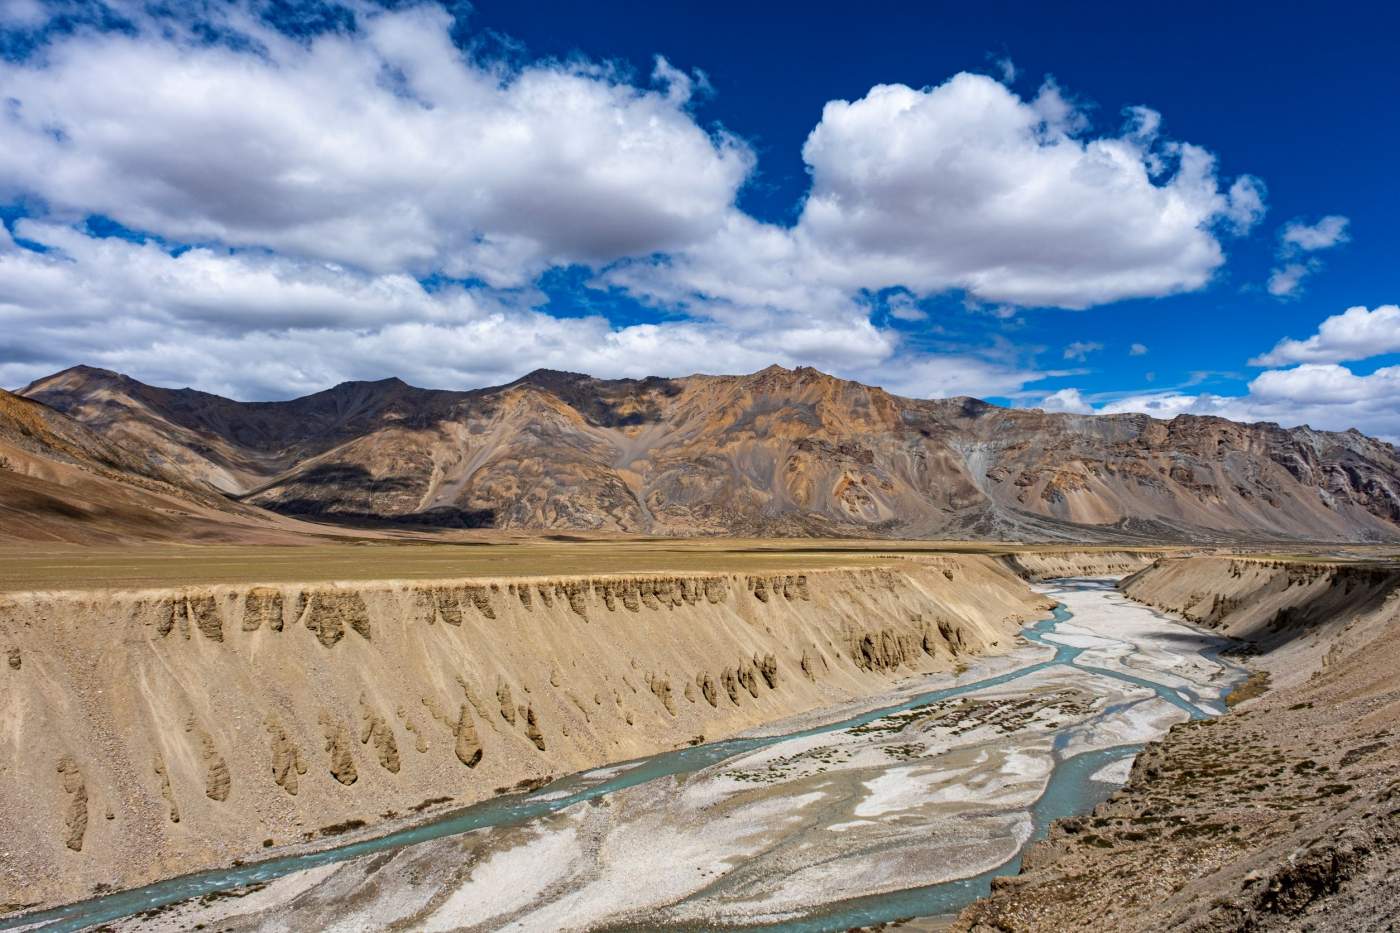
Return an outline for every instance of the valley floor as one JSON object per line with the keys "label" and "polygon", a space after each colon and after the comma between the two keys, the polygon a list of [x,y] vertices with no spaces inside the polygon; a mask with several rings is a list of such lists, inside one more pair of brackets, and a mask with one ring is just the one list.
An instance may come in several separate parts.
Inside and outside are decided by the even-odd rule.
{"label": "valley floor", "polygon": [[952,677],[920,678],[866,713],[822,711],[791,719],[731,742],[598,770],[544,788],[518,804],[501,825],[435,839],[406,832],[392,846],[356,845],[344,853],[349,860],[309,867],[247,886],[117,924],[130,929],[275,929],[554,930],[779,925],[792,930],[832,930],[919,913],[948,913],[979,893],[1053,817],[1083,810],[1125,778],[1131,753],[1175,723],[1224,711],[1220,699],[1237,672],[1214,657],[1223,643],[1126,602],[1107,584],[1085,582],[1044,591],[1068,608],[1064,615],[1027,629],[1025,646]]}
{"label": "valley floor", "polygon": [[[8,910],[51,905],[209,867],[207,886],[133,907],[102,916],[133,929],[534,929],[777,924],[786,931],[839,929],[924,915],[906,927],[969,930],[1391,930],[1400,914],[1400,569],[1375,548],[1260,554],[884,542],[514,538],[462,535],[448,539],[253,547],[32,548],[0,552],[0,901]],[[1051,586],[1075,617],[1037,624],[1050,602],[1022,582],[1077,574],[1128,575],[1119,588]],[[571,771],[580,775],[526,794],[504,794]],[[252,860],[269,854],[284,867],[260,877]],[[1225,661],[1213,653],[1227,638],[1242,650]],[[1123,749],[1147,743],[1130,770]],[[327,841],[360,846],[328,857]]]}

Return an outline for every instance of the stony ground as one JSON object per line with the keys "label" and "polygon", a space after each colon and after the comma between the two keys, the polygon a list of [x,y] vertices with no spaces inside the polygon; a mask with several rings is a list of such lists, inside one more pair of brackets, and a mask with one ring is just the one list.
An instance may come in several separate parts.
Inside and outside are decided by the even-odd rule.
{"label": "stony ground", "polygon": [[1261,930],[1392,931],[1400,922],[1400,665],[1395,598],[1363,629],[1374,637],[1328,650],[1328,662],[1307,679],[1248,701],[1222,719],[1179,725],[1138,759],[1128,785],[1089,816],[1061,822],[1029,856],[1023,874],[998,882],[992,897],[964,911],[955,928],[974,931],[1119,929],[1208,931]]}

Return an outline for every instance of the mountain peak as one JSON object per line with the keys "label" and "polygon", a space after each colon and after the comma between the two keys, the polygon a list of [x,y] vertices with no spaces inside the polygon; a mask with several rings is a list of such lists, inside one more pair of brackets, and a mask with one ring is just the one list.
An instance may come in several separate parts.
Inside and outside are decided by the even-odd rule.
{"label": "mountain peak", "polygon": [[790,381],[819,381],[842,382],[847,381],[811,366],[800,366],[792,368],[788,368],[778,364],[773,364],[752,374],[746,378],[755,379]]}
{"label": "mountain peak", "polygon": [[125,374],[111,370],[83,364],[79,364],[35,380],[17,393],[23,395],[38,387],[64,384],[77,385],[131,381]]}
{"label": "mountain peak", "polygon": [[565,384],[593,381],[595,377],[582,373],[544,368],[537,368],[515,380],[507,385],[518,385],[525,384],[543,387],[548,387]]}
{"label": "mountain peak", "polygon": [[388,389],[401,387],[406,388],[413,388],[410,384],[396,376],[392,376],[373,380],[346,380],[331,387],[328,391],[367,388],[381,388]]}
{"label": "mountain peak", "polygon": [[74,374],[113,378],[128,378],[123,374],[113,370],[92,366],[85,364],[77,364],[55,375]]}

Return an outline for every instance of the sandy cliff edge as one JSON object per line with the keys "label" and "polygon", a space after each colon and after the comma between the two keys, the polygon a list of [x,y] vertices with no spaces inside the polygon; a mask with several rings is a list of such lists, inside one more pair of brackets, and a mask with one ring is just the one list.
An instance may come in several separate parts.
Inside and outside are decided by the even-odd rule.
{"label": "sandy cliff edge", "polygon": [[1040,617],[1048,604],[994,557],[962,555],[892,563],[890,567],[771,575],[701,574],[214,587],[132,591],[16,593],[0,599],[0,765],[0,903],[9,909],[60,902],[232,861],[361,821],[367,824],[479,800],[519,783],[730,735],[763,722],[887,690],[900,677],[954,667],[961,657],[1005,650],[1024,621]]}

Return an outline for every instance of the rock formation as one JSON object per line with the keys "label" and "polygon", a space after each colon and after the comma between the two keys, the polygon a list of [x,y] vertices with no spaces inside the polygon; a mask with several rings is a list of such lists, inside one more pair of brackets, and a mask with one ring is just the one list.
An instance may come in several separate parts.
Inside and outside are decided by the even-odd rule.
{"label": "rock formation", "polygon": [[385,718],[381,716],[361,698],[362,725],[360,732],[360,740],[362,744],[370,746],[381,766],[390,773],[397,774],[401,768],[397,745],[392,728]]}
{"label": "rock formation", "polygon": [[358,773],[353,757],[350,744],[343,725],[331,714],[323,712],[319,718],[324,737],[324,750],[327,754],[329,771],[336,781],[343,785],[353,785],[358,779]]}
{"label": "rock formation", "polygon": [[82,774],[75,760],[70,756],[65,756],[59,760],[57,767],[61,789],[69,798],[63,816],[64,835],[63,840],[67,848],[76,852],[82,852],[88,821],[88,799],[86,787]]}
{"label": "rock formation", "polygon": [[231,786],[230,772],[224,758],[220,755],[212,737],[191,718],[186,725],[186,733],[191,734],[197,742],[197,750],[204,774],[204,793],[210,800],[222,802],[228,799]]}
{"label": "rock formation", "polygon": [[454,732],[455,739],[454,752],[458,760],[469,768],[474,768],[483,758],[483,748],[467,705],[463,704],[460,708],[459,715]]}
{"label": "rock formation", "polygon": [[270,747],[272,762],[272,774],[274,782],[292,796],[296,796],[299,785],[299,776],[306,774],[307,767],[295,742],[291,739],[274,714],[269,714],[266,723],[266,727],[270,740]]}
{"label": "rock formation", "polygon": [[272,632],[281,632],[283,627],[283,597],[280,590],[263,587],[251,588],[245,598],[242,631],[255,631],[263,627]]}

